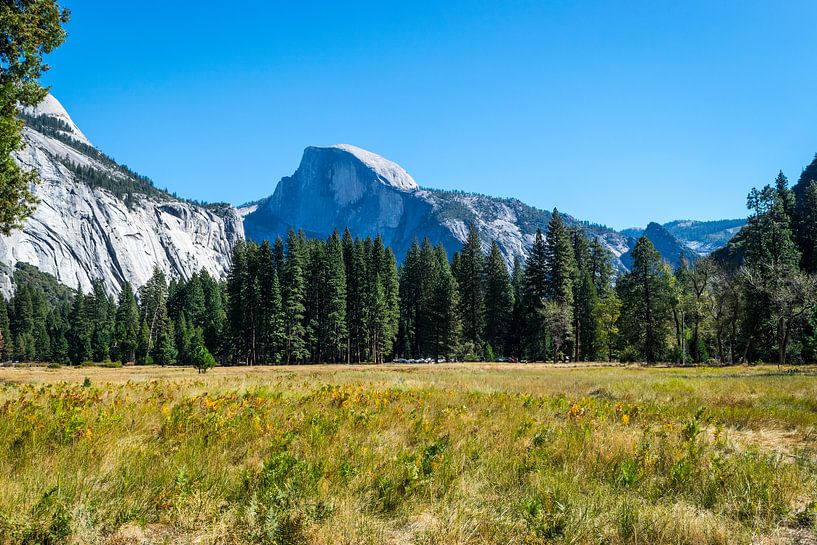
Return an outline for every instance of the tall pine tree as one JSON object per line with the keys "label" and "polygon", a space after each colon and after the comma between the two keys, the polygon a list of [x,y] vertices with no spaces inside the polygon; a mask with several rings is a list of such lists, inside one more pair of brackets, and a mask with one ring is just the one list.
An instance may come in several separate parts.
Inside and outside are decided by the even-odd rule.
{"label": "tall pine tree", "polygon": [[486,265],[485,302],[485,338],[494,353],[504,354],[508,349],[507,337],[511,327],[514,304],[514,292],[506,264],[497,242],[493,241]]}

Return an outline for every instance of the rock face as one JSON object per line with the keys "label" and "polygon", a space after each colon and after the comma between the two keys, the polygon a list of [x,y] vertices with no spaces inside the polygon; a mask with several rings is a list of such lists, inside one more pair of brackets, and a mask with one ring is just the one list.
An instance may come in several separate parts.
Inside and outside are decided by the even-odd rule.
{"label": "rock face", "polygon": [[[335,229],[342,231],[348,227],[353,234],[361,237],[383,235],[384,243],[391,246],[399,261],[403,258],[413,241],[428,237],[434,244],[441,242],[450,254],[459,249],[466,238],[469,223],[475,224],[483,241],[483,249],[487,252],[491,240],[497,241],[508,264],[516,257],[524,258],[532,244],[537,227],[545,231],[551,213],[525,205],[516,199],[502,199],[481,195],[421,188],[402,167],[373,153],[348,145],[339,145],[324,148],[310,147],[305,150],[299,167],[293,175],[282,179],[271,196],[241,208],[247,238],[258,241],[285,236],[290,228],[303,229],[309,236],[326,237]],[[599,238],[617,257],[628,251],[627,237],[603,227],[585,226],[590,234]],[[576,220],[566,215],[567,222],[576,224]]]}
{"label": "rock face", "polygon": [[125,280],[141,287],[157,265],[170,276],[186,278],[202,268],[217,276],[222,276],[229,267],[231,247],[243,236],[243,224],[235,209],[228,206],[204,206],[176,199],[152,186],[150,182],[118,164],[94,148],[55,98],[50,95],[39,107],[24,112],[27,125],[23,133],[25,147],[16,157],[24,168],[37,170],[43,182],[34,189],[41,202],[21,230],[0,239],[0,289],[7,296],[11,289],[10,271],[17,262],[30,263],[71,287],[89,290],[93,279],[101,279],[110,293],[117,293]]}

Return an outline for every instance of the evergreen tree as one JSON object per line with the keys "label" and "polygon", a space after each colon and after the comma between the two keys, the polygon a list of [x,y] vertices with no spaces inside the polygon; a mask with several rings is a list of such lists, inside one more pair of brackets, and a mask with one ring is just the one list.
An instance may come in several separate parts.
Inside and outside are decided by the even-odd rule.
{"label": "evergreen tree", "polygon": [[400,295],[400,323],[398,337],[399,348],[398,352],[403,355],[414,357],[419,355],[422,342],[422,330],[420,326],[420,321],[422,309],[422,300],[421,295],[422,289],[421,250],[417,240],[415,239],[407,254],[400,271],[399,289]]}
{"label": "evergreen tree", "polygon": [[631,271],[623,276],[618,285],[619,295],[622,301],[621,314],[621,336],[633,357],[652,363],[660,360],[666,356],[666,344],[671,316],[670,272],[650,240],[643,235],[638,241],[633,251],[633,263]]}
{"label": "evergreen tree", "polygon": [[70,352],[70,360],[75,366],[91,359],[92,355],[92,334],[91,325],[86,307],[86,298],[80,291],[75,296],[71,315],[69,336]]}
{"label": "evergreen tree", "polygon": [[131,362],[135,361],[139,332],[139,311],[136,300],[130,283],[126,282],[123,286],[119,296],[114,328],[114,335],[117,355],[119,360],[123,363]]}
{"label": "evergreen tree", "polygon": [[280,318],[281,303],[275,263],[272,248],[266,240],[259,249],[257,271],[258,271],[259,299],[258,319],[259,341],[258,358],[261,363],[270,363],[276,361],[276,355],[278,351],[278,340],[275,324]]}
{"label": "evergreen tree", "polygon": [[203,329],[205,345],[214,356],[223,358],[226,346],[225,333],[227,318],[225,305],[226,293],[226,283],[220,282],[211,277],[207,271],[203,270],[198,274],[204,295],[205,312],[203,321],[200,325]]}
{"label": "evergreen tree", "polygon": [[504,354],[508,348],[507,338],[512,319],[514,304],[514,292],[505,262],[497,242],[493,241],[486,267],[485,304],[485,338],[494,353]]}
{"label": "evergreen tree", "polygon": [[173,322],[166,313],[160,319],[156,328],[156,336],[151,353],[153,363],[164,366],[175,364],[178,354],[175,343],[175,330]]}
{"label": "evergreen tree", "polygon": [[145,355],[153,357],[155,344],[161,327],[165,327],[168,316],[167,308],[168,288],[166,277],[163,271],[155,266],[152,276],[148,280],[139,290],[140,312],[142,322],[146,325],[148,330],[146,338]]}
{"label": "evergreen tree", "polygon": [[109,359],[110,355],[110,349],[113,339],[113,304],[106,292],[103,284],[99,279],[92,281],[92,291],[88,300],[88,313],[92,331],[91,337],[92,347],[92,356],[95,361],[104,361]]}
{"label": "evergreen tree", "polygon": [[572,306],[573,300],[573,280],[576,266],[570,234],[566,228],[558,211],[554,209],[548,228],[548,233],[545,243],[545,298],[566,306]]}
{"label": "evergreen tree", "polygon": [[767,185],[759,190],[753,188],[747,199],[747,206],[752,212],[742,232],[745,256],[743,277],[746,294],[747,319],[745,323],[747,340],[744,359],[752,360],[779,359],[781,348],[784,353],[787,342],[786,330],[790,327],[786,320],[790,282],[794,282],[799,273],[800,255],[793,238],[792,219],[789,210],[791,206],[791,193],[786,186],[785,176],[779,175],[773,186]]}
{"label": "evergreen tree", "polygon": [[193,337],[199,329],[194,326],[187,318],[184,309],[180,314],[178,320],[174,321],[175,346],[177,354],[175,359],[180,363],[192,363]]}
{"label": "evergreen tree", "polygon": [[40,287],[36,286],[31,290],[32,314],[33,323],[31,333],[33,341],[33,354],[28,358],[36,361],[48,361],[51,356],[51,342],[46,322],[49,311],[44,292]]}
{"label": "evergreen tree", "polygon": [[346,275],[346,301],[347,339],[347,362],[362,362],[364,351],[365,324],[364,299],[365,272],[364,249],[362,242],[353,240],[350,230],[345,229],[342,242],[344,263]]}
{"label": "evergreen tree", "polygon": [[286,245],[285,278],[284,286],[282,290],[284,325],[284,356],[287,364],[304,361],[309,356],[305,341],[305,331],[303,322],[305,309],[305,282],[303,274],[304,259],[301,240],[294,230],[290,230]]}
{"label": "evergreen tree", "polygon": [[11,315],[11,321],[14,340],[14,359],[21,361],[34,361],[36,354],[34,335],[34,307],[32,295],[32,287],[26,284],[18,287],[11,301],[11,307],[13,311]]}
{"label": "evergreen tree", "polygon": [[190,361],[199,373],[206,373],[208,370],[216,365],[216,361],[205,345],[203,331],[200,327],[196,327],[191,338],[191,357]]}
{"label": "evergreen tree", "polygon": [[12,340],[6,300],[0,294],[0,361],[7,361],[11,359],[12,355]]}
{"label": "evergreen tree", "polygon": [[344,261],[343,246],[339,235],[336,230],[326,242],[325,261],[326,275],[322,288],[325,293],[324,303],[322,311],[325,317],[324,336],[324,344],[328,361],[334,362],[347,361],[346,355],[348,336],[346,313],[347,297],[346,291],[347,283]]}
{"label": "evergreen tree", "polygon": [[462,341],[471,343],[475,347],[480,347],[483,339],[485,324],[485,267],[481,244],[476,227],[472,223],[469,228],[469,232],[457,262],[452,268],[457,281],[459,297],[459,311],[462,328]]}
{"label": "evergreen tree", "polygon": [[153,363],[150,349],[151,345],[150,336],[150,329],[145,319],[141,319],[138,332],[136,356],[136,363],[143,364],[149,364]]}
{"label": "evergreen tree", "polygon": [[803,203],[801,207],[799,218],[799,246],[802,253],[801,262],[802,268],[808,273],[812,274],[817,273],[817,181],[811,181],[808,185],[802,197]]}
{"label": "evergreen tree", "polygon": [[550,294],[550,285],[548,273],[549,261],[548,250],[541,230],[537,229],[533,244],[527,258],[524,271],[523,312],[524,335],[522,345],[523,353],[532,360],[545,358],[545,349],[544,305]]}
{"label": "evergreen tree", "polygon": [[51,350],[50,361],[57,363],[64,364],[70,363],[70,347],[68,339],[70,328],[69,324],[70,312],[70,303],[66,300],[62,300],[55,303],[54,307],[49,310],[47,321],[47,329],[50,340]]}
{"label": "evergreen tree", "polygon": [[381,348],[383,356],[394,354],[395,346],[399,329],[400,309],[400,292],[398,271],[395,256],[390,248],[386,248],[379,276],[383,285],[385,301],[385,313],[383,319],[383,331]]}
{"label": "evergreen tree", "polygon": [[591,244],[582,228],[573,228],[568,231],[571,238],[575,265],[573,270],[572,287],[573,291],[572,328],[574,337],[573,348],[573,358],[576,362],[596,359],[596,331],[595,316],[598,303],[598,291],[594,279],[594,261]]}
{"label": "evergreen tree", "polygon": [[456,352],[459,344],[461,329],[458,313],[458,289],[444,247],[440,245],[433,250],[434,265],[431,276],[432,282],[427,309],[430,318],[431,346],[429,353],[437,360],[442,356],[449,358]]}
{"label": "evergreen tree", "polygon": [[523,348],[523,344],[528,326],[527,321],[525,294],[525,272],[521,260],[515,256],[511,277],[511,282],[513,293],[513,307],[511,321],[511,326],[507,335],[507,353],[520,358],[525,351]]}

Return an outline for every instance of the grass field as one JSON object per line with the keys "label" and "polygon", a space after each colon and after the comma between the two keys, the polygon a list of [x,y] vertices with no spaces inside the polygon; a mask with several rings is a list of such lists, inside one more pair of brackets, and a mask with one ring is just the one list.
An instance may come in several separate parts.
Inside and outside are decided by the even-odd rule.
{"label": "grass field", "polygon": [[780,372],[772,366],[702,369],[484,364],[452,364],[428,366],[336,366],[217,368],[204,376],[186,368],[0,368],[0,543],[105,543],[432,544],[641,543],[646,544],[817,543],[815,524],[817,493],[817,367]]}

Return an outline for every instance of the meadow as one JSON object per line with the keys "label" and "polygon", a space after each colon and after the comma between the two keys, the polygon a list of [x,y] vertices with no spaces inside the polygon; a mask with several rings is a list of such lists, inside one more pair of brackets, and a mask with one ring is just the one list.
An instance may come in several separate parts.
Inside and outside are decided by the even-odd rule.
{"label": "meadow", "polygon": [[770,366],[711,368],[663,368],[497,364],[446,364],[436,365],[328,366],[215,368],[203,376],[188,368],[0,368],[0,543],[142,544],[146,543],[377,544],[817,544],[817,367],[778,370]]}

